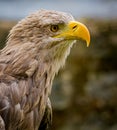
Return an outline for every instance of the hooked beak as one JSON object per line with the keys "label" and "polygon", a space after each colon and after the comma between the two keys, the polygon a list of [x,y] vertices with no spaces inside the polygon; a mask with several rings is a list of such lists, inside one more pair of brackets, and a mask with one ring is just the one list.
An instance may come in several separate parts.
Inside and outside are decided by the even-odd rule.
{"label": "hooked beak", "polygon": [[64,37],[66,39],[70,39],[77,40],[81,39],[85,41],[86,41],[87,45],[87,48],[89,46],[90,42],[90,34],[86,26],[83,24],[79,22],[74,21],[70,21],[67,25],[65,29],[65,30],[62,31],[62,33],[54,37],[59,38]]}

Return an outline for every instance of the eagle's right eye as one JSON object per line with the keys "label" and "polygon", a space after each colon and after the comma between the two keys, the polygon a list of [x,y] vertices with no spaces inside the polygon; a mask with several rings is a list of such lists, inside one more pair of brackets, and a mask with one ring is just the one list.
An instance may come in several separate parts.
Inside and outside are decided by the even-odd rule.
{"label": "eagle's right eye", "polygon": [[59,30],[59,26],[57,25],[51,25],[50,30],[53,32],[57,32]]}

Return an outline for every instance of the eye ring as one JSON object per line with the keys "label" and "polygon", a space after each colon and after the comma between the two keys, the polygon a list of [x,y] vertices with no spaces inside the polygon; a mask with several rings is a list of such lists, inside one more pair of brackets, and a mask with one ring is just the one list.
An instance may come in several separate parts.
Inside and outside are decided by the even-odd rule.
{"label": "eye ring", "polygon": [[50,30],[53,32],[57,32],[59,29],[58,25],[51,25]]}

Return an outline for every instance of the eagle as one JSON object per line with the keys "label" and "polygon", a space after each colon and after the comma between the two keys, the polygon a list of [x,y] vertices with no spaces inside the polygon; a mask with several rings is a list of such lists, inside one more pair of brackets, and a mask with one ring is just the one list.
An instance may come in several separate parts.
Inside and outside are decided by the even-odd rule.
{"label": "eagle", "polygon": [[51,10],[38,10],[20,21],[12,28],[10,32],[5,46],[0,52],[0,130],[46,130],[50,127],[52,119],[52,112],[51,103],[49,99],[49,96],[51,92],[52,84],[54,78],[58,71],[64,64],[66,59],[70,52],[71,48],[76,41],[80,39],[86,41],[88,47],[89,46],[90,40],[90,34],[86,26],[79,22],[75,21],[72,15],[68,13]]}

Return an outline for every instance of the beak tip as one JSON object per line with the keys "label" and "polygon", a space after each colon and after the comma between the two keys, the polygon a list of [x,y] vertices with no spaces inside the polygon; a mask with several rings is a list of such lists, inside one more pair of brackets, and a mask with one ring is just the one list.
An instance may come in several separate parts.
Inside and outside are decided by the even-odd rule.
{"label": "beak tip", "polygon": [[88,30],[88,36],[86,41],[87,45],[88,48],[90,44],[90,34]]}
{"label": "beak tip", "polygon": [[89,47],[89,43],[87,43],[87,47]]}
{"label": "beak tip", "polygon": [[85,42],[87,43],[87,47],[89,47],[90,43],[90,41]]}

